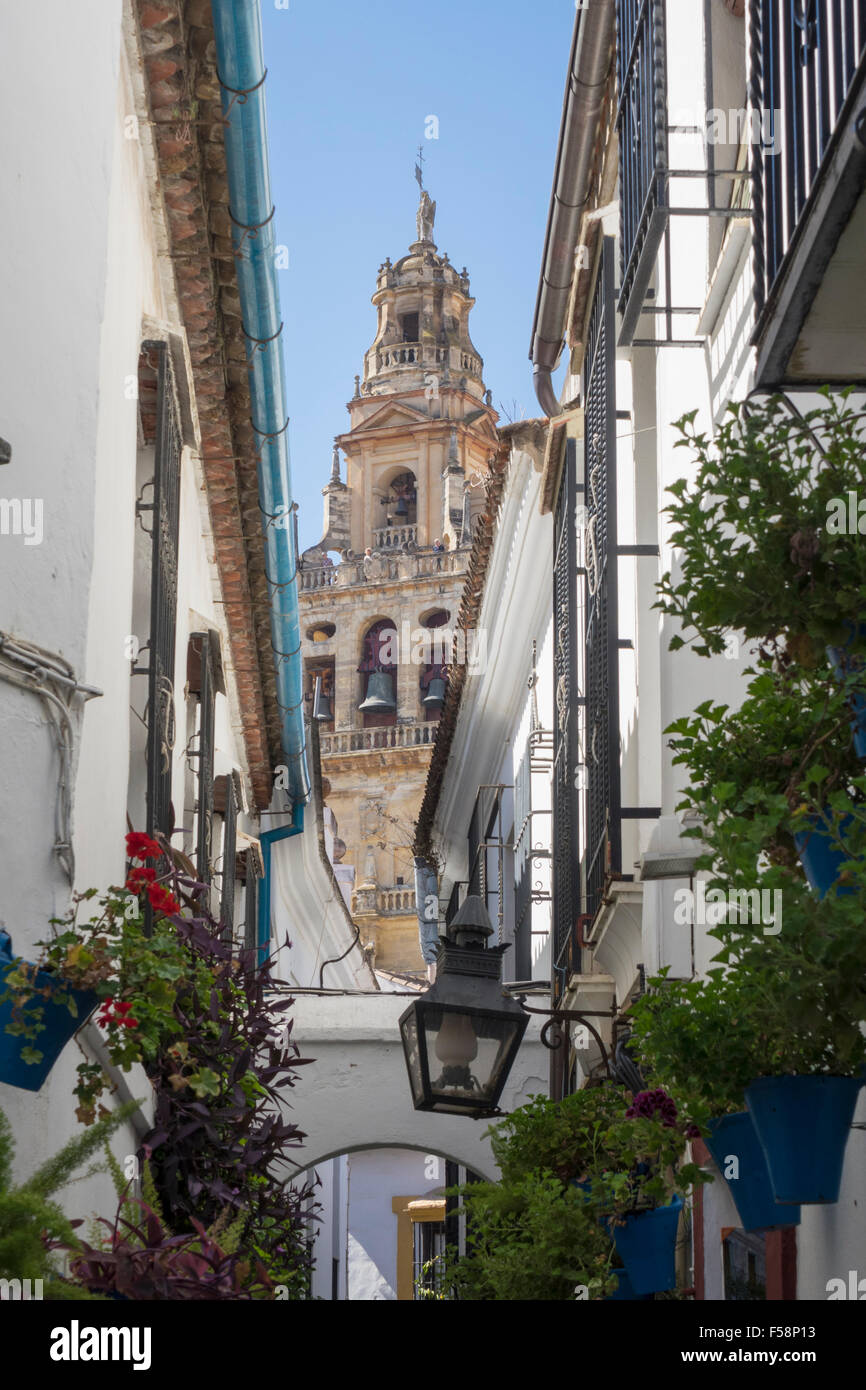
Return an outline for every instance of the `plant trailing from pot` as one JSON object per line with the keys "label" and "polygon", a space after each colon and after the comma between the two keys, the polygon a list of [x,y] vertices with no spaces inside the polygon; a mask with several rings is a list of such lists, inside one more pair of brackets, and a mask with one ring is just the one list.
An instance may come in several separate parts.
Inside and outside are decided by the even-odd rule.
{"label": "plant trailing from pot", "polygon": [[684,1161],[688,1128],[681,1123],[669,1097],[659,1090],[629,1098],[619,1086],[606,1085],[579,1091],[557,1103],[538,1096],[487,1131],[505,1183],[521,1181],[531,1174],[552,1173],[563,1186],[573,1187],[613,1241],[638,1294],[674,1286],[674,1256],[677,1226],[684,1195],[694,1183],[708,1180],[698,1166]]}
{"label": "plant trailing from pot", "polygon": [[[56,1045],[55,1018],[68,1016],[63,1043],[98,1005],[97,1022],[104,1031],[105,1046],[112,1064],[126,1072],[134,1063],[149,1064],[170,1041],[182,1035],[175,1002],[185,991],[206,989],[212,977],[206,961],[190,952],[178,930],[180,902],[165,884],[171,873],[169,860],[158,844],[145,835],[132,833],[127,836],[127,850],[133,862],[124,887],[109,889],[92,908],[96,889],[77,894],[67,916],[52,920],[52,938],[39,943],[40,953],[35,964],[18,960],[6,969],[0,1006],[5,1027],[0,1056],[9,1066],[2,1078],[30,1088],[38,1087],[60,1050],[55,1045],[53,1057],[43,1052],[43,1037]],[[106,1082],[100,1065],[84,1061],[78,1068],[79,1119],[91,1123]],[[147,858],[157,861],[155,866],[140,862]]]}
{"label": "plant trailing from pot", "polygon": [[614,1251],[611,1239],[577,1188],[566,1186],[551,1172],[529,1171],[498,1183],[476,1183],[460,1189],[471,1232],[467,1253],[458,1260],[454,1250],[447,1252],[440,1286],[462,1301],[599,1300],[615,1292],[617,1281],[612,1269]]}
{"label": "plant trailing from pot", "polygon": [[243,1215],[242,1248],[253,1253],[276,1283],[287,1288],[290,1297],[304,1297],[311,1265],[307,1240],[311,1187],[295,1188],[282,1176],[289,1151],[306,1138],[299,1126],[284,1119],[283,1092],[294,1084],[296,1069],[305,1064],[291,1038],[290,999],[273,978],[269,960],[259,966],[256,951],[236,951],[208,909],[206,888],[172,862],[164,885],[185,910],[174,922],[178,936],[198,968],[187,974],[185,987],[176,993],[173,1006],[176,1027],[147,1068],[155,1089],[154,1126],[144,1140],[143,1153],[151,1161],[167,1226],[177,1234],[211,1226],[227,1210],[232,1221]]}
{"label": "plant trailing from pot", "polygon": [[667,967],[650,982],[649,990],[632,1005],[633,1039],[646,1071],[676,1097],[677,1107],[699,1129],[737,1207],[744,1229],[751,1230],[799,1223],[799,1210],[775,1203],[764,1156],[745,1105],[744,1093],[767,1056],[766,1040],[754,1031],[754,1022],[749,1013],[750,994],[755,985],[744,972],[714,966],[706,979],[669,979]]}
{"label": "plant trailing from pot", "polygon": [[43,1280],[43,1296],[52,1299],[88,1297],[81,1290],[71,1291],[61,1277],[49,1248],[52,1241],[75,1244],[73,1229],[79,1223],[70,1221],[56,1200],[55,1195],[87,1160],[97,1154],[108,1138],[138,1107],[139,1102],[131,1101],[105,1116],[83,1133],[70,1140],[49,1160],[17,1186],[12,1183],[12,1162],[14,1147],[11,1128],[5,1115],[0,1110],[0,1278],[8,1280]]}
{"label": "plant trailing from pot", "polygon": [[[664,575],[658,606],[697,634],[696,653],[722,653],[731,629],[761,640],[766,649],[783,650],[805,670],[826,661],[826,647],[844,644],[862,618],[866,578],[866,552],[857,529],[841,523],[840,505],[863,490],[866,479],[866,427],[863,415],[849,403],[850,392],[832,393],[826,388],[822,405],[803,414],[790,414],[782,398],[732,404],[714,439],[696,429],[697,410],[679,420],[677,445],[690,451],[697,466],[671,488],[672,544],[680,550],[680,576]],[[683,638],[675,637],[672,646],[682,645]]]}

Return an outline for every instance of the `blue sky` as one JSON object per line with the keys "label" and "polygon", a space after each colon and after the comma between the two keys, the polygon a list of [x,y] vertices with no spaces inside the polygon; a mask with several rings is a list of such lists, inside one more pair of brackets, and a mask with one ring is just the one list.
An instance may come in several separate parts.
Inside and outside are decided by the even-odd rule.
{"label": "blue sky", "polygon": [[[426,186],[437,203],[435,240],[458,268],[467,265],[477,303],[470,322],[496,408],[537,416],[528,352],[574,13],[574,0],[436,0],[364,0],[289,0],[288,10],[262,0],[271,171],[278,243],[288,246],[289,266],[280,276],[289,395],[291,459],[302,547],[316,543],[321,533],[322,489],[328,480],[333,438],[348,426],[346,405],[376,329],[371,300],[377,268],[386,255],[397,259],[414,239],[418,188],[413,176],[417,146],[424,145]],[[439,139],[425,139],[425,120],[438,117]]]}

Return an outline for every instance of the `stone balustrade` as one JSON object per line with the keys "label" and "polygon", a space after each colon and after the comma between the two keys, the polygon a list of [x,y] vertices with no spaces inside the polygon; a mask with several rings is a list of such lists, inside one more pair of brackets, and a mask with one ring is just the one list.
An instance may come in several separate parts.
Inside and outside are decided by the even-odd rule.
{"label": "stone balustrade", "polygon": [[397,524],[373,530],[373,544],[376,549],[395,550],[407,544],[415,544],[417,537],[417,527],[413,524]]}
{"label": "stone balustrade", "polygon": [[422,722],[407,723],[380,727],[331,732],[320,731],[320,750],[323,758],[380,750],[402,749],[432,745],[438,725],[436,721]]}
{"label": "stone balustrade", "polygon": [[378,552],[369,557],[360,556],[331,567],[305,565],[299,572],[301,592],[329,589],[333,586],[344,588],[368,584],[416,578],[434,577],[439,574],[460,574],[466,570],[469,552],[468,546],[457,550],[437,552],[430,548],[401,551],[377,548]]}

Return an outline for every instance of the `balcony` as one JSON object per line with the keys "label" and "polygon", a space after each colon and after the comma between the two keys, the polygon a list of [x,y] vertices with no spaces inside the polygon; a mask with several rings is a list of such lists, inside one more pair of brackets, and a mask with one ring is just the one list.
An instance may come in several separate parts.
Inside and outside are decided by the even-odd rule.
{"label": "balcony", "polygon": [[436,722],[430,721],[327,733],[320,733],[320,748],[322,758],[389,750],[422,747],[432,747],[438,726]]}
{"label": "balcony", "polygon": [[398,885],[393,887],[379,888],[378,901],[379,910],[382,915],[415,915],[415,893],[413,888],[406,886]]}
{"label": "balcony", "polygon": [[866,236],[866,91],[866,6],[862,0],[750,0],[749,19],[753,35],[750,87],[753,107],[761,108],[771,136],[753,147],[752,188],[753,219],[753,257],[759,385],[797,383],[866,380],[866,300],[862,288],[862,249]]}
{"label": "balcony", "polygon": [[461,348],[425,343],[401,343],[372,349],[367,358],[368,376],[377,376],[408,367],[414,367],[428,371],[442,371],[446,369],[456,376],[467,375],[482,378],[483,363],[480,357]]}
{"label": "balcony", "polygon": [[415,545],[417,537],[417,527],[413,524],[410,525],[394,525],[373,530],[373,548],[384,550],[399,550],[405,545]]}
{"label": "balcony", "polygon": [[[352,555],[337,566],[305,566],[299,572],[301,593],[351,588],[358,586],[420,578],[436,578],[441,575],[462,575],[466,569],[470,547],[461,547],[455,550],[436,552],[431,547],[422,549],[398,550],[393,546],[377,546],[377,552],[368,557]],[[382,529],[413,531],[413,527]]]}

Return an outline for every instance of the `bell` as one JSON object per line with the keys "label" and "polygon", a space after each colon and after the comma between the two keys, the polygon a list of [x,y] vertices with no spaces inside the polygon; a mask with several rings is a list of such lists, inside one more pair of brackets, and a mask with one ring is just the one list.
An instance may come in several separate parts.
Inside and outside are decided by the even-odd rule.
{"label": "bell", "polygon": [[398,497],[395,508],[395,515],[401,518],[404,518],[408,516],[408,505],[406,496],[402,495]]}
{"label": "bell", "polygon": [[423,697],[421,702],[424,707],[428,706],[439,705],[444,701],[445,695],[445,683],[444,679],[440,677],[431,679],[426,693]]}
{"label": "bell", "polygon": [[313,719],[322,722],[330,722],[333,718],[330,693],[323,692],[321,678],[317,678],[316,682],[313,705]]}
{"label": "bell", "polygon": [[374,671],[369,676],[367,684],[367,692],[365,700],[359,705],[359,711],[365,713],[392,713],[396,711],[396,704],[393,694],[393,684],[391,676],[385,671]]}

